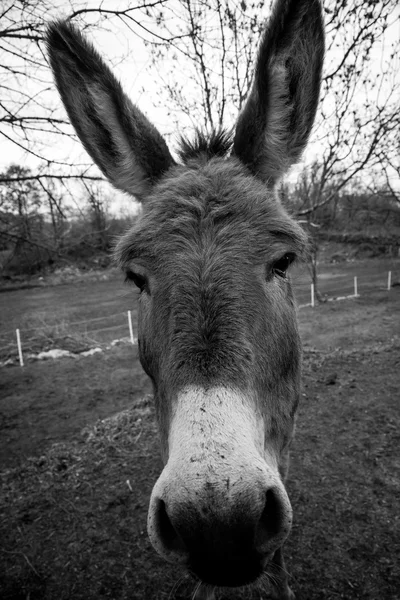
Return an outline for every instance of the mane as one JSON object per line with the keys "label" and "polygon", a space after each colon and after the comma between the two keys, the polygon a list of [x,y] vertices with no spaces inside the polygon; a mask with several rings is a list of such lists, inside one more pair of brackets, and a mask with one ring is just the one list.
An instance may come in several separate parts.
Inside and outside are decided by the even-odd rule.
{"label": "mane", "polygon": [[193,139],[189,139],[183,136],[180,136],[178,154],[183,163],[187,163],[191,159],[196,158],[202,155],[209,159],[216,157],[222,157],[227,156],[231,149],[233,144],[233,132],[225,129],[221,128],[217,130],[213,130],[209,133],[204,132],[196,129],[195,134]]}

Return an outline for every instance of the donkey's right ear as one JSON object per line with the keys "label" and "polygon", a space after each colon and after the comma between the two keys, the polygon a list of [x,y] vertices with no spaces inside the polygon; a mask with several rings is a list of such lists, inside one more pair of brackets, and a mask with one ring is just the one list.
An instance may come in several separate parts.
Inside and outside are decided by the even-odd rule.
{"label": "donkey's right ear", "polygon": [[152,185],[174,162],[166,143],[162,136],[139,109],[128,99],[119,83],[93,47],[74,26],[64,21],[58,21],[49,25],[47,32],[47,45],[51,65],[57,86],[70,119],[79,137],[87,151],[103,173],[115,187],[136,197],[141,200],[150,190]]}

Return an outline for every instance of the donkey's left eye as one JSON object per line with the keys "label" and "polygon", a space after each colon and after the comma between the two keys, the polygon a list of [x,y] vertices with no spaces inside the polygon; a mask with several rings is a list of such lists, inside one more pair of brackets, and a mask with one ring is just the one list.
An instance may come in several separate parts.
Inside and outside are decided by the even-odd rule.
{"label": "donkey's left eye", "polygon": [[293,262],[296,256],[292,253],[287,253],[278,260],[273,264],[272,271],[277,275],[283,277],[285,276],[286,272],[289,267]]}

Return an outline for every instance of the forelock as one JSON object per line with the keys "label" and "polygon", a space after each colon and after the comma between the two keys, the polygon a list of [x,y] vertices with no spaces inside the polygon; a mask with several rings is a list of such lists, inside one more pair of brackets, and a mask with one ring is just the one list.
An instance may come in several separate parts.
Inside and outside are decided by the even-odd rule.
{"label": "forelock", "polygon": [[236,248],[239,256],[248,255],[249,260],[256,252],[266,256],[278,242],[287,243],[299,257],[303,254],[306,243],[305,232],[287,214],[271,191],[260,181],[253,177],[236,158],[212,158],[204,164],[201,159],[194,160],[187,166],[176,166],[173,173],[157,186],[156,192],[148,200],[143,213],[134,226],[119,242],[116,253],[118,261],[123,268],[134,258],[162,261],[164,256],[174,254],[173,248],[191,248],[202,231],[207,231],[215,241],[219,240],[223,249]]}
{"label": "forelock", "polygon": [[179,143],[178,155],[184,164],[193,159],[203,157],[207,160],[216,157],[225,157],[229,155],[233,144],[233,132],[221,128],[210,133],[206,133],[196,129],[195,136],[191,139],[181,136]]}

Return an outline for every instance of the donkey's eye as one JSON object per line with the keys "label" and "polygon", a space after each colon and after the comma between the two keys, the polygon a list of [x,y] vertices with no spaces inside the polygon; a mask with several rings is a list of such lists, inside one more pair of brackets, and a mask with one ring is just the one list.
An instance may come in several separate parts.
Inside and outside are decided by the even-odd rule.
{"label": "donkey's eye", "polygon": [[140,292],[144,291],[147,285],[147,281],[145,277],[136,273],[132,271],[127,271],[126,274],[126,280],[131,282],[133,283],[139,288]]}
{"label": "donkey's eye", "polygon": [[272,269],[273,273],[281,277],[284,277],[288,268],[293,262],[296,256],[292,253],[287,253],[282,257],[274,263]]}

